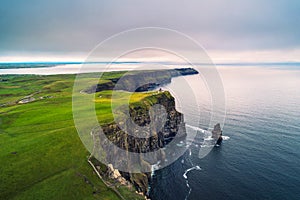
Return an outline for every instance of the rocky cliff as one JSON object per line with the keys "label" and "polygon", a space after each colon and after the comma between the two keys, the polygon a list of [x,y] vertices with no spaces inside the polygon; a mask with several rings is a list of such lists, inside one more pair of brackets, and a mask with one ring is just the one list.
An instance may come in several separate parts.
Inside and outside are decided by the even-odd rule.
{"label": "rocky cliff", "polygon": [[[117,153],[117,148],[121,148],[128,152],[143,153],[155,151],[163,148],[176,136],[183,137],[186,135],[183,115],[175,109],[175,100],[169,92],[163,91],[165,92],[153,92],[153,95],[144,99],[139,103],[129,105],[129,111],[130,117],[110,124],[105,125],[101,127],[107,139],[108,139],[115,144],[112,146],[105,146],[105,140],[99,140],[98,146],[96,145],[93,153],[104,156],[106,160],[113,160],[117,162],[114,167],[117,166],[123,162],[127,162],[132,159],[130,156],[126,156]],[[147,194],[148,190],[148,182],[150,177],[150,173],[128,173],[120,171],[120,173],[123,177],[134,185],[138,191]],[[138,160],[132,160],[131,164],[135,165],[139,164],[150,171],[152,163],[148,160],[146,160],[142,157],[139,157]],[[155,105],[161,105],[164,109],[153,114],[150,109]],[[162,150],[154,160],[163,160],[166,158]],[[135,137],[129,132],[140,132],[138,133],[144,137]],[[99,134],[96,129],[93,133],[94,137]],[[162,128],[159,128],[161,124],[163,121]],[[121,112],[119,115],[125,114]],[[133,122],[136,126],[132,126]],[[104,148],[107,152],[103,152]]]}
{"label": "rocky cliff", "polygon": [[222,136],[222,132],[220,124],[219,123],[215,125],[213,130],[212,131],[212,139],[213,137],[216,141],[216,145],[221,145],[221,144],[223,140]]}
{"label": "rocky cliff", "polygon": [[152,90],[154,88],[171,82],[171,80],[173,77],[189,75],[198,74],[198,72],[192,68],[176,68],[178,69],[162,70],[158,70],[138,71],[128,72],[123,74],[119,77],[110,78],[106,79],[104,74],[105,82],[100,83],[84,90],[84,92],[88,93],[92,93],[99,92],[105,90],[123,90],[132,92],[136,91],[139,92]]}

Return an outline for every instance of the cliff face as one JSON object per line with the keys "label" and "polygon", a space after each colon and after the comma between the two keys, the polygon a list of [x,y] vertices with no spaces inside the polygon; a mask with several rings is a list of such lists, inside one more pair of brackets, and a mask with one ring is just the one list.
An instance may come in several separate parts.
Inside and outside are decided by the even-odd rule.
{"label": "cliff face", "polygon": [[119,90],[123,90],[132,92],[136,91],[140,92],[144,91],[148,91],[154,88],[164,84],[170,83],[173,77],[189,75],[198,74],[198,71],[191,68],[180,68],[176,69],[165,70],[145,71],[139,71],[129,72],[117,78],[108,78],[106,82],[91,86],[91,87],[86,89],[84,92],[89,93],[93,93],[105,90],[113,90],[111,89]]}
{"label": "cliff face", "polygon": [[[139,104],[134,104],[129,106],[129,110],[130,118],[125,119],[116,123],[116,122],[102,126],[102,130],[108,139],[115,144],[114,146],[105,148],[109,153],[100,152],[105,154],[107,161],[112,159],[120,163],[131,160],[130,156],[127,157],[122,154],[115,153],[117,148],[121,148],[128,152],[143,153],[155,151],[161,149],[167,144],[176,136],[183,137],[186,135],[183,115],[175,110],[175,101],[169,92],[157,92],[156,94],[150,97],[152,101],[147,101],[150,99],[145,99]],[[146,194],[148,191],[148,183],[150,175],[149,173],[132,173],[120,172],[122,176],[135,185],[138,191]],[[152,164],[150,160],[145,160],[142,156],[137,160],[132,160],[132,164],[140,163],[144,168],[148,168],[149,172]],[[157,104],[163,106],[165,110],[160,113],[156,113],[152,115],[149,111],[151,106],[156,105]],[[152,158],[155,160],[164,160],[165,156],[163,150],[156,158]],[[128,132],[139,132],[140,135],[143,135],[143,138],[133,136]],[[156,129],[157,124],[159,128],[161,122],[166,122],[160,128]],[[136,126],[132,126],[132,122],[134,122]],[[97,135],[97,131],[95,131],[93,135]],[[101,147],[98,151],[104,151]],[[100,141],[101,145],[105,145],[105,144]],[[123,130],[119,127],[124,127]]]}
{"label": "cliff face", "polygon": [[[102,128],[107,137],[116,145],[128,151],[139,153],[144,153],[156,150],[165,146],[168,142],[168,138],[175,137],[178,132],[180,127],[184,129],[183,115],[175,110],[175,101],[173,97],[167,92],[161,92],[151,97],[151,98],[156,100],[154,105],[157,104],[162,106],[166,109],[160,113],[157,112],[151,116],[149,113],[149,109],[152,103],[145,102],[141,105],[130,105],[129,112],[131,118],[123,119],[125,120],[119,122],[125,130],[121,130],[119,125],[115,123],[103,126]],[[137,133],[145,138],[137,138],[127,133],[132,133],[140,131]],[[160,126],[158,123],[162,122],[164,117],[166,118],[165,124]],[[152,124],[152,126],[146,126],[151,124],[151,117],[155,124]],[[138,127],[131,126],[133,121]],[[180,133],[183,137],[185,133]],[[142,130],[137,128],[142,127]],[[165,116],[164,111],[167,115]],[[162,126],[164,128],[159,128]],[[155,125],[157,125],[157,129]]]}

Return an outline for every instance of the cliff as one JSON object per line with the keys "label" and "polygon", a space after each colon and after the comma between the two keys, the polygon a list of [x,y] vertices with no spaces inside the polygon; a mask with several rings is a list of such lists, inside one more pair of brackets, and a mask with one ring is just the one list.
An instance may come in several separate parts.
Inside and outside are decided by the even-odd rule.
{"label": "cliff", "polygon": [[92,93],[99,92],[105,90],[121,90],[133,92],[135,91],[139,92],[152,90],[152,89],[171,82],[171,80],[173,77],[189,75],[198,74],[198,72],[192,68],[177,68],[179,69],[161,70],[135,71],[124,73],[119,76],[115,77],[111,77],[105,78],[105,73],[102,79],[105,79],[105,81],[96,85],[91,86],[83,91],[87,93]]}
{"label": "cliff", "polygon": [[[129,110],[130,118],[120,118],[124,121],[121,120],[102,126],[102,129],[107,139],[108,139],[115,144],[112,146],[105,146],[105,140],[99,140],[94,150],[94,155],[98,155],[104,156],[106,160],[113,160],[117,162],[113,165],[115,166],[121,165],[124,162],[131,160],[133,165],[141,165],[149,171],[151,171],[151,165],[156,163],[151,163],[151,161],[145,159],[141,156],[136,160],[132,160],[131,156],[126,156],[117,153],[117,148],[121,148],[128,152],[143,153],[150,152],[161,149],[167,145],[176,136],[183,137],[186,135],[183,115],[176,110],[174,97],[169,92],[165,91],[163,92],[155,92],[138,103],[130,104],[128,110]],[[149,173],[129,173],[120,171],[120,174],[135,186],[138,192],[142,192],[143,194],[147,194],[150,175]],[[153,114],[150,109],[153,105],[160,105],[165,109],[159,113]],[[166,158],[162,150],[154,160],[163,160]],[[135,137],[129,132],[140,132],[138,133],[144,137]],[[99,135],[97,128],[93,133],[94,137]],[[162,126],[162,128],[155,128],[160,126],[160,122],[165,122]],[[121,107],[120,109],[119,117],[123,115]],[[136,126],[132,126],[132,122],[134,122]],[[150,127],[151,121],[154,122]],[[123,126],[123,130],[119,128]]]}

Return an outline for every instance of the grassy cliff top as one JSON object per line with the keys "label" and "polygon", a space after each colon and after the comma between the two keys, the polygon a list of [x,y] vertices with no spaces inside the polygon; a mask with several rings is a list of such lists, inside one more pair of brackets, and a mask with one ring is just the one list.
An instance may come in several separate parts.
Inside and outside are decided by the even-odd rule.
{"label": "grassy cliff top", "polygon": [[118,106],[127,105],[129,99],[129,106],[132,107],[139,107],[148,109],[152,105],[156,104],[158,99],[163,97],[172,100],[173,97],[171,95],[168,91],[158,92],[160,91],[140,92],[136,92],[132,93],[124,91],[114,91],[112,99],[112,91],[110,90],[106,90],[108,91],[103,91],[96,93],[95,101],[96,111],[98,118],[99,123],[103,125],[109,123],[113,122],[113,117],[111,107],[112,102],[116,107]]}
{"label": "grassy cliff top", "polygon": [[[72,110],[72,88],[75,76],[71,75],[39,76],[30,75],[14,76],[1,76],[0,87],[0,123],[0,175],[1,179],[0,186],[0,199],[57,199],[58,197],[64,199],[103,199],[111,200],[120,199],[118,195],[111,189],[106,186],[94,173],[91,167],[87,162],[87,158],[89,154],[81,142],[74,125]],[[112,118],[109,107],[111,100],[111,91],[103,91],[96,94],[95,99],[95,103],[98,115],[101,123],[110,122]],[[139,195],[137,195],[133,189],[129,189],[121,186],[118,190],[123,196],[129,199],[144,199]],[[134,103],[152,95],[152,92],[145,93],[134,94],[130,101]],[[33,102],[21,104],[16,102],[29,96],[35,99]],[[125,92],[118,92],[119,97],[126,96]],[[107,74],[108,77],[116,76],[116,74]],[[93,94],[82,94],[85,95],[95,95]],[[122,101],[121,97],[118,101]]]}
{"label": "grassy cliff top", "polygon": [[[0,175],[1,179],[0,186],[0,199],[9,199],[13,198],[20,199],[55,199],[58,197],[65,199],[105,199],[109,200],[120,199],[116,193],[102,182],[98,178],[93,172],[87,161],[89,154],[81,142],[75,129],[72,112],[72,98],[73,86],[75,75],[54,75],[48,76],[26,75],[6,75],[0,77],[0,163]],[[138,105],[147,106],[155,104],[158,97],[165,94],[169,98],[173,97],[167,92],[154,92],[133,93],[130,97],[128,92],[122,91],[114,91],[116,103],[120,105],[130,98],[130,105]],[[93,94],[81,94],[84,95],[95,95],[94,101],[96,108],[99,122],[103,124],[112,122],[113,120],[110,107],[112,99],[112,90],[106,90]],[[117,188],[121,194],[129,199],[143,199],[138,195],[134,191],[123,187]],[[104,79],[102,83],[121,76],[126,72],[113,72],[104,74]],[[34,100],[28,103],[17,103],[24,98]],[[91,77],[89,78],[94,80],[98,77]],[[90,81],[87,77],[86,81]]]}

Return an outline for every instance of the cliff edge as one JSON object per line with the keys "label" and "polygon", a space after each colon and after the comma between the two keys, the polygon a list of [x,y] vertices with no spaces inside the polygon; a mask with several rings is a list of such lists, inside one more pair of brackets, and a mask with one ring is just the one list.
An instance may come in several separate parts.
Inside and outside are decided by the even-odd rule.
{"label": "cliff edge", "polygon": [[[95,141],[94,154],[95,157],[102,156],[102,159],[116,161],[114,166],[110,165],[109,169],[121,165],[126,162],[136,166],[141,165],[145,169],[149,169],[146,171],[151,171],[151,165],[156,164],[156,161],[164,162],[166,155],[162,149],[171,141],[176,137],[186,137],[186,132],[183,114],[177,111],[175,107],[175,98],[167,91],[156,91],[151,94],[137,103],[129,104],[129,110],[130,118],[120,118],[125,120],[103,125],[101,128],[107,139],[115,145],[108,146],[104,139]],[[130,173],[120,171],[120,173],[124,178],[135,186],[138,192],[145,194],[148,192],[148,184],[150,176],[150,173]],[[119,147],[127,152],[144,153],[158,151],[161,153],[157,153],[155,158],[150,159],[146,159],[142,156],[137,159],[132,159],[129,155],[125,156],[116,152]],[[155,105],[159,105],[164,107],[163,113],[159,113],[151,114],[151,107]],[[138,132],[145,137],[135,137],[127,132]],[[100,135],[99,130],[93,130],[93,135],[97,137]],[[100,173],[112,173],[106,168]],[[161,128],[156,129],[156,124],[158,128],[163,120],[165,122]],[[118,109],[121,111],[117,114],[122,116],[122,109]],[[94,163],[95,166],[100,165],[99,163]],[[132,126],[132,121],[136,126]],[[98,166],[99,171],[102,167]]]}

